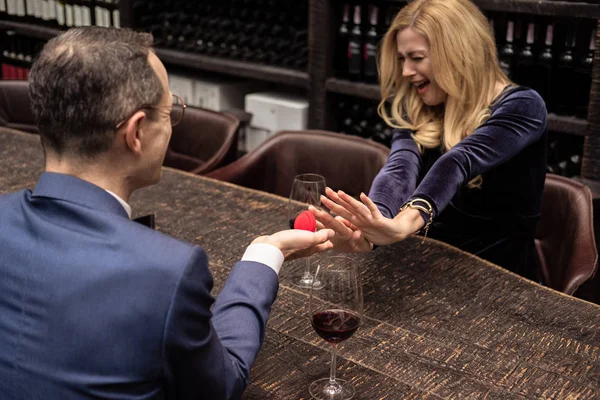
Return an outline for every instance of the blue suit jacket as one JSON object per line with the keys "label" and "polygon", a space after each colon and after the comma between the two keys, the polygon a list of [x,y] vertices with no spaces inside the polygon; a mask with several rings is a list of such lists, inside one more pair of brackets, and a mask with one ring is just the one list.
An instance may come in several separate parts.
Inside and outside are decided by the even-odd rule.
{"label": "blue suit jacket", "polygon": [[206,254],[201,248],[172,238],[131,221],[117,200],[101,188],[72,176],[44,172],[33,192],[28,190],[0,196],[0,399],[55,400],[84,399],[218,399],[239,398],[248,381],[250,368],[262,343],[267,317],[277,293],[278,280],[274,271],[265,265],[253,262],[240,262],[235,265],[216,303],[210,295],[213,282],[208,267]]}

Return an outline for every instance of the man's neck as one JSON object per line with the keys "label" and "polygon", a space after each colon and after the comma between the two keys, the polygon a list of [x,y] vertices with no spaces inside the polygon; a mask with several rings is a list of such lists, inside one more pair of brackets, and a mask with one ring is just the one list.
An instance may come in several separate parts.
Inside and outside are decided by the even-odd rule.
{"label": "man's neck", "polygon": [[99,165],[92,163],[74,163],[47,159],[45,169],[48,172],[54,172],[73,176],[91,183],[105,190],[112,192],[128,203],[133,190],[129,184],[125,176],[122,172],[113,170],[103,165]]}

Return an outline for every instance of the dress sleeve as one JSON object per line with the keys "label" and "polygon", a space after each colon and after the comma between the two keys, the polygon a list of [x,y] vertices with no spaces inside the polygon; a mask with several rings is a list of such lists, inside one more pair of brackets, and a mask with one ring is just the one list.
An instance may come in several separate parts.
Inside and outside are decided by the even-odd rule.
{"label": "dress sleeve", "polygon": [[373,181],[369,195],[372,201],[376,204],[383,216],[392,218],[398,213],[399,209],[416,188],[418,178],[421,165],[421,157],[419,153],[417,145],[411,135],[411,131],[404,129],[398,129],[394,131],[392,139],[391,150],[386,163]]}
{"label": "dress sleeve", "polygon": [[542,137],[546,127],[547,112],[543,100],[534,90],[523,90],[509,95],[499,103],[489,118],[470,135],[461,141],[436,161],[408,200],[415,198],[422,198],[429,201],[434,209],[434,217],[438,215],[448,204],[460,189],[472,179],[509,160]]}

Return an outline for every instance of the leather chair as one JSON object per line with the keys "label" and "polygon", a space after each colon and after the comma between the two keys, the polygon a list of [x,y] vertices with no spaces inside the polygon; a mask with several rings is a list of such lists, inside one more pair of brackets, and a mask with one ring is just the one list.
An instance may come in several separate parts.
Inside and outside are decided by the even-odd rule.
{"label": "leather chair", "polygon": [[594,236],[592,196],[590,189],[581,183],[564,177],[552,174],[546,174],[541,217],[538,223],[535,241],[538,259],[540,277],[543,284],[569,295],[577,295],[576,291],[585,282],[592,278],[596,274],[598,255]]}
{"label": "leather chair", "polygon": [[285,197],[289,196],[294,176],[303,173],[316,173],[324,176],[328,186],[342,190],[351,195],[358,196],[361,191],[367,193],[374,178],[387,160],[389,149],[383,145],[357,137],[324,131],[309,130],[307,131],[285,131],[277,133],[255,149],[231,164],[207,174],[207,176],[239,185],[272,193]]}
{"label": "leather chair", "polygon": [[20,80],[0,80],[0,126],[2,126],[18,130],[33,133],[38,133],[37,125],[31,112],[28,85],[28,81]]}
{"label": "leather chair", "polygon": [[188,106],[183,119],[174,129],[163,165],[198,174],[204,174],[230,162],[237,158],[237,147],[238,129],[240,122],[238,118],[232,114],[216,112],[204,109]]}

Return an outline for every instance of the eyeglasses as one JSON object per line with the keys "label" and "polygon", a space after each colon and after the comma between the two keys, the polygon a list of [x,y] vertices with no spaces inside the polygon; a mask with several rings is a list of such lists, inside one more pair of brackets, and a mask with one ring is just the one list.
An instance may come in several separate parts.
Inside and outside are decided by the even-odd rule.
{"label": "eyeglasses", "polygon": [[[175,126],[179,124],[182,120],[185,114],[185,110],[187,106],[179,95],[172,94],[173,100],[170,116],[171,126]],[[166,107],[170,106],[164,106],[149,105],[140,107],[140,109],[147,109],[145,108],[157,109]],[[130,117],[115,125],[118,130]]]}
{"label": "eyeglasses", "polygon": [[182,98],[177,95],[173,94],[173,102],[170,115],[171,123],[173,127],[179,124],[182,120],[184,116],[187,106],[184,102]]}

